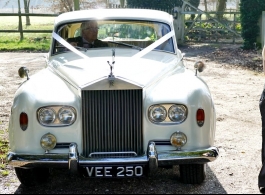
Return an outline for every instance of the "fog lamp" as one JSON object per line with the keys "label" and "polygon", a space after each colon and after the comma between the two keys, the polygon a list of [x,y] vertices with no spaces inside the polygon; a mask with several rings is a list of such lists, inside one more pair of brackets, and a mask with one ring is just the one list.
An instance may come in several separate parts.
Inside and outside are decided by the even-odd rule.
{"label": "fog lamp", "polygon": [[173,133],[170,138],[170,140],[171,144],[179,149],[184,146],[187,142],[187,138],[185,134],[181,132],[178,131],[178,132]]}
{"label": "fog lamp", "polygon": [[56,145],[57,141],[55,136],[49,133],[48,133],[44,135],[43,135],[40,141],[41,147],[46,151],[48,151],[54,149],[54,148]]}

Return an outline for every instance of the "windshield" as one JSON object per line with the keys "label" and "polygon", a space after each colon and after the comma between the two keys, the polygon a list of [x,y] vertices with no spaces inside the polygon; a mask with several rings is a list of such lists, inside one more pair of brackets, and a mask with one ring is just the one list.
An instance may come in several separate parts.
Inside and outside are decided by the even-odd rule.
{"label": "windshield", "polygon": [[[69,43],[77,49],[86,51],[89,49],[95,49],[107,47],[124,48],[128,48],[138,50],[140,51],[152,44],[159,41],[159,39],[169,33],[171,30],[169,25],[162,23],[147,21],[118,20],[105,20],[95,21],[89,20],[91,21],[86,21],[75,23],[66,24],[60,27],[57,33],[63,39]],[[164,41],[160,41],[158,45],[153,50],[159,51],[163,51],[175,53],[172,36],[170,38]],[[64,52],[68,52],[69,48],[57,41],[55,43],[55,48],[53,51],[54,54]]]}

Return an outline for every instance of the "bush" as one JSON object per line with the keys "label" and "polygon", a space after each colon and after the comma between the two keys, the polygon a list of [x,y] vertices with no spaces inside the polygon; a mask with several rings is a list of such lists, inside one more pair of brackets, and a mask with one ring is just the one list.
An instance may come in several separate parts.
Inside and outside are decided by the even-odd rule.
{"label": "bush", "polygon": [[[156,9],[160,10],[167,9],[172,9],[175,7],[180,7],[183,5],[183,1],[181,0],[127,0],[127,7],[132,8],[139,8]],[[200,2],[200,0],[189,0],[189,1],[194,7],[198,7]],[[194,9],[187,6],[186,6],[185,10],[187,11],[191,11]]]}
{"label": "bush", "polygon": [[264,11],[265,9],[265,1],[263,0],[241,0],[240,6],[241,18],[240,16],[242,28],[242,37],[244,41],[243,45],[243,49],[254,49],[257,38],[259,34],[260,27],[258,25],[259,18],[261,17],[263,9]]}
{"label": "bush", "polygon": [[182,0],[143,0],[127,0],[127,6],[131,8],[137,7],[140,8],[150,8],[163,9],[174,8],[176,6],[182,6],[183,3]]}

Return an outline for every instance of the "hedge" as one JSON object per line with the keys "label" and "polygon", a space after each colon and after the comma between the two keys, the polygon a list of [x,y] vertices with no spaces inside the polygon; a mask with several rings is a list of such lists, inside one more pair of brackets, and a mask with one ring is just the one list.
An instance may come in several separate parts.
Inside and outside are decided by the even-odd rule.
{"label": "hedge", "polygon": [[258,25],[258,22],[262,14],[262,11],[265,11],[265,0],[241,0],[240,6],[240,10],[241,16],[240,15],[242,30],[242,37],[244,42],[243,45],[243,49],[247,49],[246,50],[255,48],[255,43],[257,43],[257,37],[259,36],[260,28]]}

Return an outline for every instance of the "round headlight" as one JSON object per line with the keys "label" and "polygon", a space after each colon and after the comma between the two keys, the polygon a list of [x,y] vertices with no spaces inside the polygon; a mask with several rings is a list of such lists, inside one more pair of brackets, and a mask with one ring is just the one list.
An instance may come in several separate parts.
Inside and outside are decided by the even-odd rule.
{"label": "round headlight", "polygon": [[75,118],[75,114],[73,110],[74,109],[72,109],[69,107],[64,107],[60,109],[58,113],[59,121],[60,119],[61,123],[70,125],[71,124],[74,122],[76,117]]}
{"label": "round headlight", "polygon": [[150,107],[149,110],[149,117],[151,121],[156,122],[161,122],[165,120],[167,116],[167,112],[165,108],[166,107],[164,107],[160,105],[154,105]]}
{"label": "round headlight", "polygon": [[172,145],[178,148],[180,148],[186,144],[187,142],[187,138],[185,134],[181,132],[176,132],[172,134],[170,138],[170,141]]}
{"label": "round headlight", "polygon": [[185,106],[181,105],[174,105],[170,107],[169,112],[168,114],[171,121],[179,123],[183,122],[187,117],[187,110]]}
{"label": "round headlight", "polygon": [[56,118],[56,115],[54,110],[50,108],[44,108],[40,109],[38,116],[38,118],[41,124],[45,125],[50,124],[54,122]]}
{"label": "round headlight", "polygon": [[54,148],[56,145],[57,141],[55,136],[49,133],[48,133],[44,135],[43,135],[40,141],[40,144],[42,148],[46,151],[46,150],[50,150],[54,149]]}

